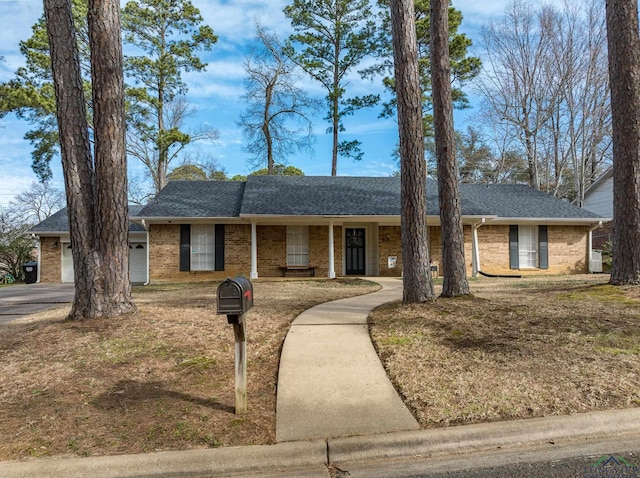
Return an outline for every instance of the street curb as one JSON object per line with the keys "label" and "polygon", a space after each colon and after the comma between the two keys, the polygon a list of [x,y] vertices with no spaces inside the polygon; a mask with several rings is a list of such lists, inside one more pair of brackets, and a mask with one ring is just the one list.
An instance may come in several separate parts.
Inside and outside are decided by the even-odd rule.
{"label": "street curb", "polygon": [[184,451],[161,452],[145,454],[63,459],[49,459],[20,462],[0,462],[0,477],[8,478],[181,478],[209,476],[258,475],[263,473],[272,476],[298,470],[305,475],[327,476],[327,455],[331,464],[342,468],[346,465],[374,461],[414,458],[424,458],[545,444],[560,444],[571,441],[640,434],[640,408],[634,408],[511,421],[459,426],[441,429],[434,429],[307,441],[286,442],[277,444]]}
{"label": "street curb", "polygon": [[327,449],[325,440],[314,441],[281,443],[274,445],[262,445],[186,451],[162,452],[134,455],[122,455],[82,458],[38,460],[23,462],[0,462],[0,476],[6,478],[177,478],[255,474],[268,471],[273,472],[297,470],[318,470],[318,475],[327,474]]}
{"label": "street curb", "polygon": [[447,428],[393,433],[367,436],[329,439],[328,444],[330,463],[340,466],[345,464],[376,460],[395,459],[465,453],[518,446],[540,444],[550,444],[583,438],[608,437],[640,432],[640,408],[585,413],[568,416],[557,416],[511,421],[459,426]]}

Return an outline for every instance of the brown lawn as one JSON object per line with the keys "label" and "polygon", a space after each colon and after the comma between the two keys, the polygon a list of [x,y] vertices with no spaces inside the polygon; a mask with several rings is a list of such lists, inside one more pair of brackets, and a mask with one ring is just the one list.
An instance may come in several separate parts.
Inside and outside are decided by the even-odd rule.
{"label": "brown lawn", "polygon": [[499,279],[482,278],[471,282],[474,298],[439,299],[434,303],[403,307],[397,304],[381,306],[370,318],[372,337],[390,377],[422,427],[432,427],[640,406],[640,287],[619,288],[607,285],[608,276],[584,276],[545,278]]}
{"label": "brown lawn", "polygon": [[167,284],[134,289],[134,297],[139,309],[136,314],[115,319],[72,323],[63,321],[69,307],[41,313],[0,326],[0,461],[57,455],[98,455],[162,450],[273,443],[275,438],[275,390],[280,349],[291,322],[299,313],[319,303],[378,290],[378,285],[359,280],[299,281],[258,281],[254,283],[255,303],[247,322],[248,414],[241,416],[234,415],[234,332],[224,316],[216,316],[215,299],[216,284]]}
{"label": "brown lawn", "polygon": [[[59,455],[94,455],[274,443],[275,426],[275,392],[279,352],[293,317],[317,303],[378,290],[376,285],[359,280],[261,281],[254,282],[256,303],[248,318],[248,414],[235,416],[233,333],[224,316],[215,315],[215,284],[167,284],[135,289],[134,296],[140,310],[136,314],[108,321],[64,322],[66,308],[45,312],[0,326],[0,427],[3,431],[0,460]],[[509,279],[482,279],[471,281],[474,298],[440,299],[435,303],[404,307],[394,304],[378,308],[371,317],[371,333],[387,371],[422,426],[428,427],[640,406],[640,288],[616,288],[606,285],[607,276],[576,276],[568,277]]]}

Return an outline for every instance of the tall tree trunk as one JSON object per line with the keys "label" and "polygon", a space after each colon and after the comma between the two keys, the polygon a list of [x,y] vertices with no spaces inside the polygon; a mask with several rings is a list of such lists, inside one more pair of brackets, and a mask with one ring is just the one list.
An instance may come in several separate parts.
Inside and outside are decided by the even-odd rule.
{"label": "tall tree trunk", "polygon": [[610,283],[616,285],[640,285],[640,40],[638,32],[638,0],[606,0],[607,31],[609,52],[609,65],[613,135],[614,225],[612,269]]}
{"label": "tall tree trunk", "polygon": [[[333,75],[333,91],[330,95],[330,99],[332,110],[332,139],[333,143],[332,148],[332,176],[337,176],[337,164],[339,148],[340,114],[339,116],[340,101],[340,94],[338,93],[340,89],[340,74],[338,61],[334,62]],[[335,39],[334,45],[334,58],[340,58],[340,41],[339,37]]]}
{"label": "tall tree trunk", "polygon": [[270,125],[271,116],[270,113],[273,92],[278,76],[276,74],[272,82],[269,83],[265,91],[265,103],[263,120],[262,131],[264,135],[267,149],[267,169],[268,175],[275,175],[273,152],[273,141],[271,136]]}
{"label": "tall tree trunk", "polygon": [[85,319],[112,316],[132,310],[128,270],[128,215],[126,197],[126,167],[124,151],[124,108],[119,21],[112,16],[120,14],[118,0],[108,0],[98,6],[90,5],[89,27],[93,29],[91,45],[94,68],[94,112],[97,174],[93,164],[87,126],[84,96],[70,0],[44,0],[51,56],[63,169],[65,181],[75,277],[75,296],[68,319]]}
{"label": "tall tree trunk", "polygon": [[70,319],[82,318],[86,312],[90,312],[100,293],[100,268],[99,257],[94,248],[95,231],[94,198],[93,190],[94,176],[86,117],[85,101],[70,0],[45,0],[44,3],[54,82],[61,152],[74,268],[75,296],[69,316]]}
{"label": "tall tree trunk", "polygon": [[88,20],[91,54],[93,93],[95,146],[96,248],[101,258],[103,287],[101,316],[116,316],[133,310],[129,272],[127,169],[125,138],[126,132],[120,15],[119,0],[89,0]]}
{"label": "tall tree trunk", "polygon": [[158,152],[157,150],[158,157],[157,174],[156,193],[160,192],[167,184],[168,160],[168,147],[164,137],[165,129],[164,122],[163,93],[161,89],[158,95],[159,106],[158,107],[158,124],[157,139]]}
{"label": "tall tree trunk", "polygon": [[338,112],[339,104],[339,99],[336,97],[331,100],[333,109],[332,118],[332,166],[331,175],[336,177],[337,173],[337,161],[338,157],[339,135],[340,121]]}
{"label": "tall tree trunk", "polygon": [[463,227],[461,216],[461,202],[460,198],[454,132],[448,34],[448,0],[431,0],[430,35],[432,88],[435,138],[439,192],[442,242],[443,297],[469,295],[469,286],[466,276]]}
{"label": "tall tree trunk", "polygon": [[391,0],[391,14],[398,117],[400,141],[401,177],[401,225],[403,268],[403,304],[433,300],[435,296],[430,271],[430,262],[426,218],[426,164],[424,156],[424,146],[422,112],[422,99],[419,76],[414,6],[412,0]]}

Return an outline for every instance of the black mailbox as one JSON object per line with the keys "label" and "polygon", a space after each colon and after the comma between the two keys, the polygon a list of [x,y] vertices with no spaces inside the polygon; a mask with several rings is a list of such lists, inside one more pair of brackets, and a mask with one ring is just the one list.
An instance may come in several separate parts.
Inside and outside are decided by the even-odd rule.
{"label": "black mailbox", "polygon": [[239,323],[239,317],[246,313],[253,305],[253,288],[252,284],[247,278],[241,277],[237,277],[233,279],[229,278],[218,286],[217,293],[217,314],[221,315],[226,314],[228,319],[228,323]]}

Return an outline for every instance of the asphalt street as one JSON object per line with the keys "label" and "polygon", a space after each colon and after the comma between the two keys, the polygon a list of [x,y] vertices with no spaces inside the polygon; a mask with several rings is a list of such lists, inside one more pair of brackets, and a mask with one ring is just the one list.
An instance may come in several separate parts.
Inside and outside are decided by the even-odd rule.
{"label": "asphalt street", "polygon": [[333,472],[333,476],[337,478],[347,477],[352,478],[364,477],[373,478],[562,478],[640,478],[640,436],[636,434],[632,436],[580,441],[561,444],[548,444],[543,446],[503,449],[474,453],[463,453],[441,457],[417,458],[405,460],[336,465],[338,469]]}
{"label": "asphalt street", "polygon": [[18,318],[37,312],[69,303],[73,300],[74,294],[74,284],[28,284],[26,285],[13,285],[0,288],[0,324],[9,322]]}

